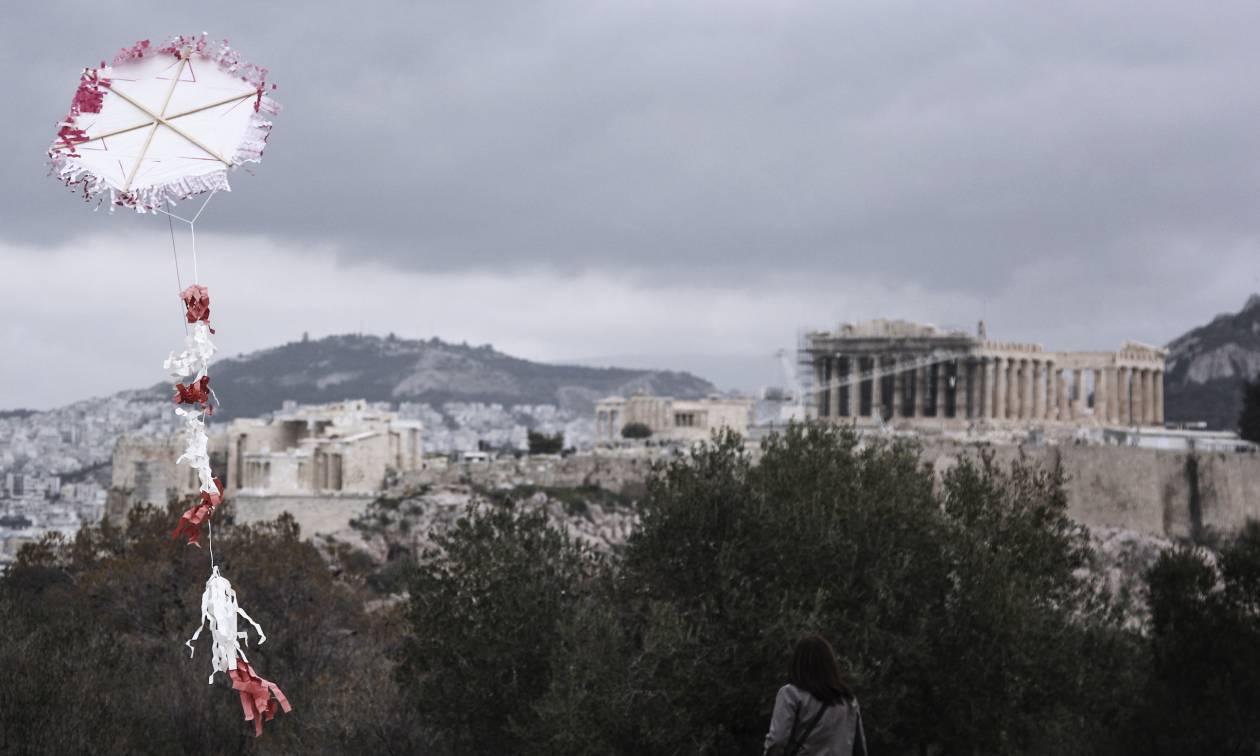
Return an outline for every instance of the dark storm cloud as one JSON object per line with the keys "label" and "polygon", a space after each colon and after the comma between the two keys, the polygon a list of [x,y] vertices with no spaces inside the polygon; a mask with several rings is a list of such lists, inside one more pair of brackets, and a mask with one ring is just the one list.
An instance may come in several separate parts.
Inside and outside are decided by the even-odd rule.
{"label": "dark storm cloud", "polygon": [[1260,9],[1247,3],[1213,5],[1210,13],[1192,4],[811,3],[762,1],[742,3],[230,3],[187,5],[114,3],[107,17],[85,3],[29,3],[8,12],[1,36],[7,70],[21,72],[0,131],[10,148],[0,202],[5,240],[49,245],[106,223],[137,223],[87,212],[43,173],[42,153],[75,85],[75,70],[142,36],[208,30],[272,69],[284,105],[266,161],[223,202],[234,229],[295,241],[333,241],[345,257],[426,270],[548,268],[559,271],[602,270],[659,282],[690,278],[753,282],[762,270],[814,275],[837,271],[982,295],[1049,260],[1087,273],[1071,283],[1083,298],[1100,297],[1117,276],[1157,295],[1174,283],[1160,278],[1172,258],[1251,243],[1259,231],[1253,204],[1260,185],[1260,92],[1251,80],[1260,58],[1254,39]]}

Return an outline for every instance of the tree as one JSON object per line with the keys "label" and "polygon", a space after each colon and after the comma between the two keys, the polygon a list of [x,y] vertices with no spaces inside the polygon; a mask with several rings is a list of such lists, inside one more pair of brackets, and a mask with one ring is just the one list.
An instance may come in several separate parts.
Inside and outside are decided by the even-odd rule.
{"label": "tree", "polygon": [[[1067,734],[1077,752],[1106,752],[1107,742],[1091,728],[1096,720],[1111,724],[1122,712],[1081,690],[1115,691],[1113,680],[1094,670],[1114,671],[1119,631],[1091,606],[1091,588],[1077,573],[1088,553],[1082,533],[1067,517],[1061,475],[1019,463],[1002,470],[988,457],[960,463],[938,491],[912,445],[862,442],[846,429],[794,426],[764,442],[756,465],[731,433],[658,470],[650,483],[640,529],[632,536],[603,604],[592,603],[563,623],[553,664],[553,684],[538,707],[547,752],[757,754],[794,639],[816,630],[833,640],[857,687],[874,749],[884,752],[1050,752]],[[610,704],[628,721],[606,722],[600,714]]]}
{"label": "tree", "polygon": [[1254,379],[1243,384],[1243,399],[1242,408],[1239,419],[1239,434],[1244,439],[1256,443],[1260,443],[1260,373]]}
{"label": "tree", "polygon": [[648,425],[638,422],[633,422],[625,424],[622,429],[621,434],[623,438],[634,440],[646,439],[652,436],[652,430]]}
{"label": "tree", "polygon": [[530,430],[527,436],[528,440],[529,454],[558,454],[564,449],[564,436],[562,431],[551,435]]}
{"label": "tree", "polygon": [[[209,550],[189,547],[170,538],[171,527],[183,509],[133,508],[122,526],[85,526],[71,542],[54,536],[24,547],[0,584],[0,660],[9,682],[0,687],[0,752],[240,753],[256,748],[252,724],[244,722],[238,696],[221,673],[210,687],[208,634],[203,632],[192,661],[183,645],[196,628],[200,615],[200,599],[209,571]],[[386,646],[393,622],[388,612],[368,615],[355,588],[336,580],[313,545],[301,539],[292,517],[250,526],[232,526],[222,509],[215,514],[213,537],[217,564],[236,589],[241,603],[269,634],[266,644],[248,649],[249,659],[262,676],[278,683],[295,708],[267,726],[261,746],[279,752],[329,753],[423,745],[421,735],[410,729],[396,706]]]}
{"label": "tree", "polygon": [[1260,739],[1260,722],[1253,713],[1260,707],[1260,546],[1260,523],[1253,521],[1213,561],[1202,548],[1184,547],[1164,553],[1147,574],[1152,618],[1149,646],[1150,682],[1141,699],[1145,704],[1136,721],[1132,738],[1135,753],[1163,754],[1186,753],[1255,753]]}
{"label": "tree", "polygon": [[551,681],[551,650],[558,644],[561,619],[569,614],[595,561],[563,532],[549,525],[543,513],[518,513],[509,507],[494,507],[485,512],[472,510],[451,529],[435,537],[437,546],[421,560],[410,583],[409,635],[404,641],[397,679],[418,715],[439,732],[438,747],[455,754],[519,753],[538,726],[534,703],[543,696]]}

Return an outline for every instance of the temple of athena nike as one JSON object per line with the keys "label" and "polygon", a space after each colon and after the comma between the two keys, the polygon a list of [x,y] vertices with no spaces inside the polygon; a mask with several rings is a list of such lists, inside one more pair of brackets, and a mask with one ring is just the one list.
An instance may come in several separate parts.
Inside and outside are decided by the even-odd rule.
{"label": "temple of athena nike", "polygon": [[894,426],[935,425],[947,427],[989,426],[1008,427],[1059,424],[1081,426],[1163,426],[1164,349],[1127,340],[1116,352],[1048,351],[1039,344],[987,340],[982,322],[976,335],[904,321],[879,319],[805,335],[800,358],[814,384],[806,390],[809,416],[846,422],[890,424]]}

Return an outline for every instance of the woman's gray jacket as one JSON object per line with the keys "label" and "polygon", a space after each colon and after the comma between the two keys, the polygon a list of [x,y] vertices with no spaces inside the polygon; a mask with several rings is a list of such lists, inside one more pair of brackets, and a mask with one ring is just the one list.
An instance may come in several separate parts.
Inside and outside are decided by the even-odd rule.
{"label": "woman's gray jacket", "polygon": [[[852,756],[855,738],[861,725],[857,700],[850,704],[840,703],[832,705],[824,712],[798,752],[798,756]],[[782,687],[777,695],[770,727],[765,740],[766,753],[775,746],[785,746],[793,727],[794,718],[796,722],[797,741],[823,704],[806,691],[789,684]]]}

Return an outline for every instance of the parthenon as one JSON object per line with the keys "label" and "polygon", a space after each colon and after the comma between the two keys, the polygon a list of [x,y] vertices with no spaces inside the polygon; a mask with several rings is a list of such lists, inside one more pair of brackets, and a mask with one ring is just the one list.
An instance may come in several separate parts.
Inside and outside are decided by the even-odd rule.
{"label": "parthenon", "polygon": [[1089,425],[1161,426],[1164,420],[1163,393],[1165,349],[1131,341],[1125,341],[1117,352],[1050,352],[1039,344],[988,340],[981,322],[977,335],[904,321],[880,319],[807,334],[802,347],[802,362],[809,365],[814,387],[806,392],[811,417],[835,420],[890,423],[894,425],[926,423],[956,426],[975,424],[1001,426],[1052,424]]}

